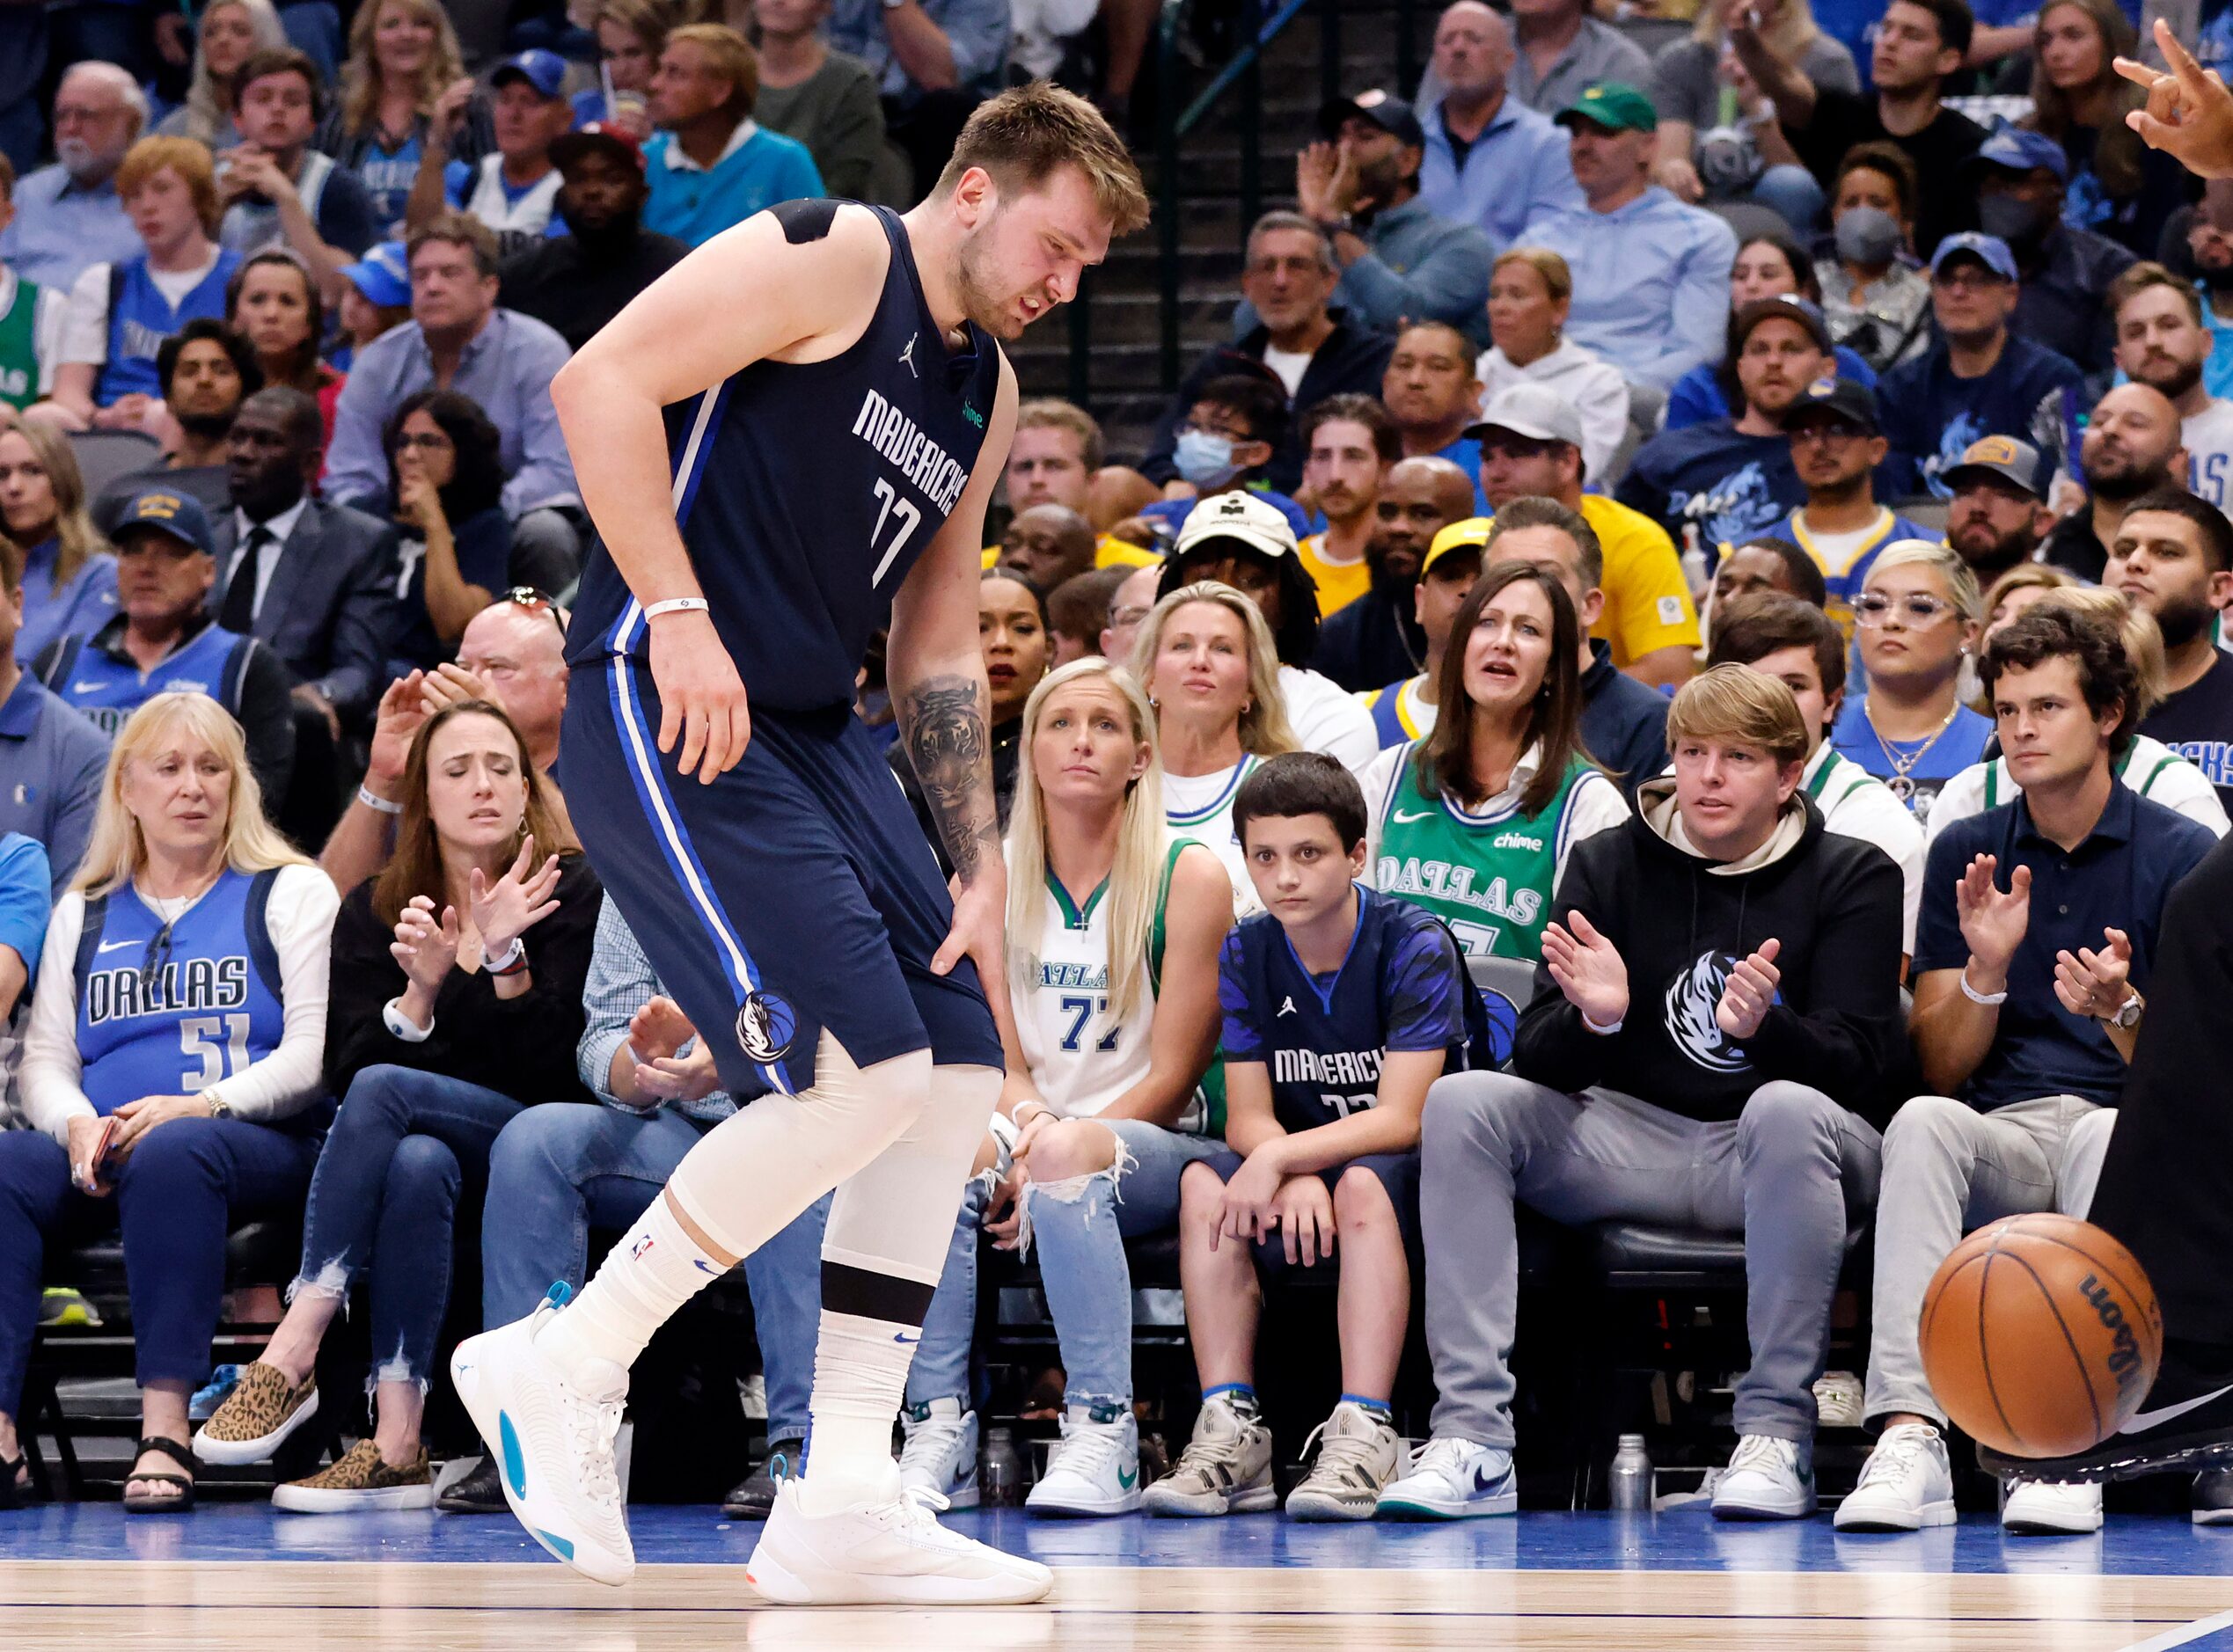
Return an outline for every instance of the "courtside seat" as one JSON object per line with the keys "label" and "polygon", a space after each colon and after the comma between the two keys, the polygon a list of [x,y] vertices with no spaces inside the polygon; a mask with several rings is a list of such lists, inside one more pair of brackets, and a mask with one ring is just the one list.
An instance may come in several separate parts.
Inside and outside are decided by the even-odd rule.
{"label": "courtside seat", "polygon": [[[299,1214],[251,1218],[232,1230],[227,1239],[226,1284],[230,1291],[259,1285],[283,1286],[294,1277],[300,1258],[301,1224]],[[96,1307],[107,1327],[129,1324],[128,1290],[121,1241],[113,1235],[53,1257],[47,1283],[77,1290]]]}

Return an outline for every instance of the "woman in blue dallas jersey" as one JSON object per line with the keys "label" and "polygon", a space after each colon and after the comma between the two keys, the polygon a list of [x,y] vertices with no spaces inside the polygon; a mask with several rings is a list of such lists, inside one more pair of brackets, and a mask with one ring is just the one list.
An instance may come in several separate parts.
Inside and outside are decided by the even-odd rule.
{"label": "woman in blue dallas jersey", "polygon": [[1233,889],[1236,915],[1261,910],[1232,822],[1232,805],[1241,782],[1267,757],[1298,749],[1279,691],[1277,647],[1263,613],[1249,597],[1226,584],[1206,581],[1179,588],[1159,600],[1140,627],[1130,662],[1131,674],[1145,688],[1157,720],[1166,821],[1173,831],[1208,846],[1225,865]]}
{"label": "woman in blue dallas jersey", "polygon": [[[1027,1504],[1036,1515],[1081,1516],[1124,1513],[1140,1506],[1139,1466],[1130,1361],[1132,1295],[1124,1240],[1167,1230],[1175,1223],[1180,1172],[1220,1147],[1210,1100],[1198,1089],[1216,1045],[1218,954],[1231,921],[1225,869],[1204,847],[1165,830],[1153,713],[1131,676],[1102,658],[1078,660],[1049,676],[1029,699],[1009,837],[1008,975],[1017,1042],[1007,1050],[1002,1111],[1017,1129],[1012,1177],[989,1195],[993,1170],[970,1183],[946,1267],[909,1375],[903,1474],[962,1503],[976,1502],[977,1430],[967,1397],[978,1230],[992,1202],[995,1232],[1037,1253],[1068,1379],[1062,1440]],[[988,1139],[981,1164],[997,1159]]]}
{"label": "woman in blue dallas jersey", "polygon": [[143,1436],[124,1502],[131,1511],[184,1509],[192,1502],[194,1460],[187,1444],[188,1396],[208,1378],[223,1294],[227,1230],[247,1210],[300,1208],[330,1111],[322,1090],[330,934],[340,902],[331,881],[267,827],[238,726],[214,700],[194,692],[161,694],[128,720],[112,751],[87,855],[50,920],[23,1059],[20,1094],[31,1129],[0,1133],[0,1420],[11,1432],[37,1320],[46,1242],[121,1226],[130,1296]]}
{"label": "woman in blue dallas jersey", "polygon": [[[1375,888],[1424,908],[1447,922],[1466,954],[1535,961],[1558,878],[1572,843],[1624,821],[1630,811],[1617,786],[1595,767],[1579,742],[1578,618],[1561,581],[1532,561],[1500,560],[1476,582],[1454,619],[1437,684],[1437,703],[1452,707],[1430,736],[1383,751],[1364,777],[1368,817],[1366,881]],[[1500,554],[1525,557],[1526,535],[1552,530],[1519,527],[1500,536]]]}

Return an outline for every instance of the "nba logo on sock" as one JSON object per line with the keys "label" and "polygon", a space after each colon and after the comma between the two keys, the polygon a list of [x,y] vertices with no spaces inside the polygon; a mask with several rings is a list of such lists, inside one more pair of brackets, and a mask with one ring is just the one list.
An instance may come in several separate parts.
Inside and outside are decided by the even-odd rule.
{"label": "nba logo on sock", "polygon": [[632,1258],[640,1261],[655,1246],[655,1239],[652,1234],[645,1234],[639,1238],[631,1248]]}
{"label": "nba logo on sock", "polygon": [[771,1063],[781,1059],[790,1049],[796,1029],[796,1017],[789,1004],[777,996],[756,990],[748,992],[736,1017],[736,1036],[744,1053],[756,1062]]}

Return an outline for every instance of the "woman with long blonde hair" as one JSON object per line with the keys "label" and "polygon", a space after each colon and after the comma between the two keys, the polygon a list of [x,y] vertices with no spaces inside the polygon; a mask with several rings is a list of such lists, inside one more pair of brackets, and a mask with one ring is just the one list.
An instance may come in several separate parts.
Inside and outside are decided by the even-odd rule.
{"label": "woman with long blonde hair", "polygon": [[268,1345],[194,1440],[203,1460],[231,1465],[263,1460],[318,1408],[314,1363],[323,1337],[359,1275],[370,1274],[376,1432],[322,1473],[275,1488],[274,1505],[303,1513],[430,1507],[434,1485],[420,1429],[450,1281],[452,1228],[460,1187],[484,1185],[489,1151],[503,1125],[531,1104],[588,1102],[574,1060],[584,1019],[582,998],[603,889],[557,819],[518,729],[494,703],[468,699],[439,710],[416,732],[407,760],[394,859],[347,897],[335,929],[326,1078],[342,1107],[310,1184],[301,1269],[289,1290],[289,1308]]}
{"label": "woman with long blonde hair", "polygon": [[91,519],[83,476],[66,435],[52,425],[0,408],[0,526],[18,564],[23,593],[23,618],[16,641],[17,658],[26,665],[59,637],[96,630],[116,611],[117,567],[114,554]]}
{"label": "woman with long blonde hair", "polygon": [[376,223],[388,234],[399,236],[413,185],[429,142],[442,143],[447,159],[475,162],[494,145],[487,109],[465,75],[458,33],[440,0],[369,0],[355,15],[340,77],[340,95],[315,140],[316,147],[356,174],[372,198]]}
{"label": "woman with long blonde hair", "polygon": [[[2019,588],[2038,595],[2017,612],[2036,606],[2059,606],[2094,615],[2117,628],[2134,668],[2138,701],[2127,722],[2134,729],[2163,699],[2168,670],[2162,633],[2153,616],[2113,589],[2077,584],[2065,574],[2059,584],[2030,583]],[[2132,791],[2226,836],[2229,820],[2215,786],[2201,769],[2162,742],[2134,732],[2112,759],[2115,774]],[[1996,754],[1951,778],[1940,791],[1928,822],[1927,837],[1934,837],[1951,822],[2011,801],[2021,787],[2009,771],[2005,759]],[[1995,595],[2015,576],[2013,573],[1995,584]],[[2008,620],[1988,628],[1985,640]],[[1977,709],[1990,716],[1989,702]]]}
{"label": "woman with long blonde hair", "polygon": [[239,67],[255,52],[289,45],[273,0],[211,0],[201,11],[197,25],[196,44],[186,101],[152,128],[156,135],[191,137],[216,151],[234,146],[240,139],[231,114],[233,78]]}
{"label": "woman with long blonde hair", "polygon": [[1280,692],[1278,654],[1271,630],[1255,601],[1232,586],[1214,580],[1179,587],[1159,600],[1139,628],[1129,667],[1156,713],[1162,763],[1164,816],[1171,830],[1209,846],[1226,866],[1236,911],[1256,910],[1256,895],[1232,822],[1232,803],[1240,786],[1264,758],[1299,749]]}
{"label": "woman with long blonde hair", "polygon": [[268,827],[237,723],[208,695],[178,691],[153,698],[124,724],[111,752],[87,852],[50,918],[24,1051],[20,1092],[30,1129],[0,1133],[0,1507],[15,1500],[21,1453],[14,1425],[38,1310],[46,1237],[113,1224],[122,1234],[142,1404],[142,1437],[123,1502],[135,1513],[191,1507],[195,1463],[187,1445],[188,1396],[207,1379],[222,1303],[225,1237],[240,1211],[300,1205],[330,1108],[322,1105],[330,940],[339,898],[328,879]]}
{"label": "woman with long blonde hair", "polygon": [[1006,1171],[995,1193],[974,1179],[965,1193],[949,1254],[909,1374],[902,1475],[959,1503],[976,1502],[977,1438],[968,1384],[979,1231],[986,1224],[1024,1248],[1036,1242],[1067,1378],[1062,1441],[1026,1505],[1039,1515],[1116,1515],[1139,1507],[1140,1485],[1130,1356],[1131,1288],[1124,1239],[1164,1231],[1175,1222],[1180,1172],[1218,1149],[1216,1107],[1200,1088],[1218,1038],[1218,956],[1232,916],[1226,872],[1215,856],[1164,826],[1154,713],[1125,669],[1096,657],[1076,661],[1047,676],[1028,699],[1008,843],[1008,987],[1014,1016],[999,1117],[980,1163]]}

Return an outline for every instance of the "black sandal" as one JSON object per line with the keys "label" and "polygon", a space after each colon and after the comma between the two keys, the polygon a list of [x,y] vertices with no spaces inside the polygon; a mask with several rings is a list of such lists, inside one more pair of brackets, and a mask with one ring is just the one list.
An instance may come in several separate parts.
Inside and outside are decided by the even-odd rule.
{"label": "black sandal", "polygon": [[129,1473],[126,1480],[181,1488],[179,1495],[154,1496],[125,1495],[122,1504],[128,1512],[140,1514],[188,1511],[194,1504],[195,1483],[191,1475],[200,1466],[186,1444],[159,1436],[149,1436],[137,1442],[136,1457],[156,1452],[168,1457],[190,1473],[184,1475],[157,1473]]}

